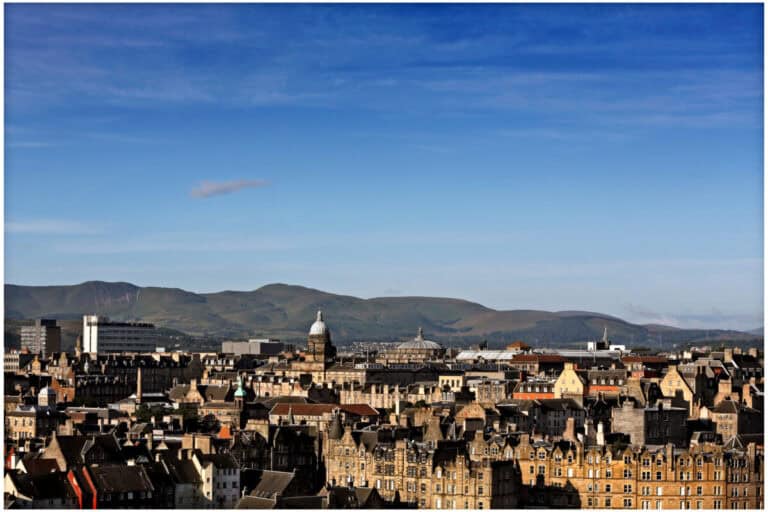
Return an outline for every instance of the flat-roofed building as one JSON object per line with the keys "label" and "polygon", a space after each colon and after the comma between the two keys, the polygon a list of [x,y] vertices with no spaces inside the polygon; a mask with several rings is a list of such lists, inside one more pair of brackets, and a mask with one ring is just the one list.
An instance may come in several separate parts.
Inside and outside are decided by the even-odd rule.
{"label": "flat-roofed building", "polygon": [[275,339],[251,339],[247,341],[226,341],[222,343],[222,352],[226,354],[245,355],[243,354],[258,355],[277,355],[285,350],[285,344]]}
{"label": "flat-roofed building", "polygon": [[83,318],[83,351],[89,353],[140,352],[154,352],[157,344],[157,333],[154,325],[149,323],[113,322],[107,317],[86,314]]}
{"label": "flat-roofed building", "polygon": [[26,325],[21,327],[20,332],[21,349],[27,348],[31,354],[39,354],[44,358],[53,353],[61,351],[61,329],[57,324],[56,320],[52,319],[36,319],[33,325]]}

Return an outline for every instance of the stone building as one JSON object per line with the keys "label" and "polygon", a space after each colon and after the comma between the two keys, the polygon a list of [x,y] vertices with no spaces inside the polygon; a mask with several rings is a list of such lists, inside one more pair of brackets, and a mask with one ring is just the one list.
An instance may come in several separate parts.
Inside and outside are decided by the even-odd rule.
{"label": "stone building", "polygon": [[397,428],[374,431],[355,431],[349,426],[343,428],[337,418],[329,427],[328,436],[324,449],[328,482],[334,485],[359,485],[375,487],[384,499],[430,509],[458,509],[514,508],[517,504],[518,477],[514,461],[495,461],[480,454],[472,456],[465,440],[443,440],[429,441],[413,430]]}
{"label": "stone building", "polygon": [[374,383],[367,383],[363,385],[355,384],[345,384],[339,387],[339,399],[342,404],[366,403],[376,408],[395,410],[398,405],[409,404],[413,405],[420,402],[429,403],[440,401],[442,397],[442,392],[436,382],[422,382],[401,386],[397,384],[393,385]]}
{"label": "stone building", "polygon": [[555,382],[554,387],[554,398],[558,399],[563,398],[570,398],[582,404],[587,387],[587,385],[582,376],[577,372],[574,364],[570,362],[566,362],[562,371]]}
{"label": "stone building", "polygon": [[564,488],[570,486],[578,491],[580,508],[691,509],[762,508],[763,492],[763,451],[751,443],[746,448],[707,444],[698,445],[689,449],[677,449],[671,444],[655,447],[585,446],[579,441],[550,443],[532,440],[524,434],[511,455],[519,463],[523,484],[535,488]]}
{"label": "stone building", "polygon": [[287,377],[297,379],[308,379],[308,382],[322,384],[365,383],[367,370],[352,363],[340,363],[335,361],[336,349],[331,340],[331,333],[323,318],[322,311],[318,311],[316,321],[311,325],[308,336],[307,349],[302,358],[271,363],[260,366],[253,371],[256,376],[279,377]]}
{"label": "stone building", "polygon": [[688,442],[688,435],[686,421],[688,417],[688,407],[677,407],[672,405],[670,399],[659,400],[655,407],[637,407],[633,401],[625,400],[621,406],[612,410],[611,424],[613,432],[619,432],[629,435],[631,444],[639,446],[671,443],[680,448],[685,447]]}
{"label": "stone building", "polygon": [[554,393],[554,387],[555,381],[551,379],[530,378],[526,380],[519,381],[513,390],[512,398],[516,400],[525,400],[548,399],[555,398]]}
{"label": "stone building", "polygon": [[425,339],[423,333],[423,329],[419,328],[417,336],[413,339],[399,344],[395,349],[383,351],[376,356],[376,362],[386,365],[397,364],[423,363],[429,361],[433,361],[441,359],[445,354],[445,350],[439,343]]}

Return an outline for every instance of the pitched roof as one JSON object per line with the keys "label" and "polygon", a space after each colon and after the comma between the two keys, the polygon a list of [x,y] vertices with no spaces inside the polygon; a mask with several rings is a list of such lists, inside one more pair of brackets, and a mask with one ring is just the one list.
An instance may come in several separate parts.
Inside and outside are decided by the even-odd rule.
{"label": "pitched roof", "polygon": [[205,454],[197,453],[199,460],[204,464],[212,463],[217,469],[239,469],[239,465],[232,455],[228,454]]}
{"label": "pitched roof", "polygon": [[33,458],[25,458],[22,462],[27,473],[31,475],[47,474],[48,473],[57,472],[59,468],[56,460],[44,458],[35,457]]}
{"label": "pitched roof", "polygon": [[544,409],[555,411],[573,409],[583,409],[577,402],[572,399],[542,399],[536,401],[541,408]]}
{"label": "pitched roof", "polygon": [[87,468],[95,487],[99,493],[115,493],[130,492],[151,491],[155,490],[151,481],[143,466],[112,465],[102,466],[93,465]]}
{"label": "pitched roof", "polygon": [[261,472],[260,478],[254,489],[248,494],[251,496],[265,498],[275,498],[283,494],[295,477],[294,472],[288,472],[265,470]]}
{"label": "pitched roof", "polygon": [[732,400],[726,400],[721,401],[718,405],[713,408],[713,413],[724,414],[738,414],[739,410],[739,404]]}
{"label": "pitched roof", "polygon": [[250,496],[243,496],[239,501],[235,507],[237,509],[272,509],[276,507],[276,500],[272,499]]}
{"label": "pitched roof", "polygon": [[85,436],[80,435],[76,436],[56,436],[55,440],[68,466],[76,465],[84,463],[83,455],[94,446],[98,446],[104,449],[109,458],[110,462],[116,462],[122,459],[120,453],[120,448],[115,437],[109,434]]}
{"label": "pitched roof", "polygon": [[33,499],[72,498],[77,496],[70,484],[64,472],[58,472],[32,475],[11,471],[7,473],[11,478],[15,486],[20,493]]}
{"label": "pitched roof", "polygon": [[193,461],[189,459],[179,459],[175,452],[167,454],[162,460],[170,475],[174,482],[181,484],[198,484],[202,482],[202,480]]}

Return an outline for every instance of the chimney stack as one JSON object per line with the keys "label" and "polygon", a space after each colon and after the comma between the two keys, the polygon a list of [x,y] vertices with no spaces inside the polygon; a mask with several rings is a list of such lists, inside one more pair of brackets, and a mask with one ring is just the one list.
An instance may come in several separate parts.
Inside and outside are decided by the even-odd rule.
{"label": "chimney stack", "polygon": [[751,389],[751,383],[744,383],[742,387],[742,403],[749,408],[753,408],[753,403]]}
{"label": "chimney stack", "polygon": [[596,440],[596,444],[600,446],[605,446],[605,435],[603,422],[602,421],[598,423],[597,429]]}
{"label": "chimney stack", "polygon": [[562,438],[565,440],[572,441],[576,441],[575,428],[575,418],[571,417],[566,418],[566,423]]}

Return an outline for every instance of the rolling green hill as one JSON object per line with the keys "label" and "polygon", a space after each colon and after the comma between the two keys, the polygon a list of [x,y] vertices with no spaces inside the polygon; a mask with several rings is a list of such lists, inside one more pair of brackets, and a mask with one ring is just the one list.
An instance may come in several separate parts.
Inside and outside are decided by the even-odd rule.
{"label": "rolling green hill", "polygon": [[710,340],[721,339],[744,341],[754,339],[755,335],[734,331],[708,331],[637,325],[604,314],[576,311],[553,312],[529,310],[497,311],[475,303],[457,299],[422,297],[388,297],[365,299],[329,293],[299,286],[271,284],[252,291],[225,291],[216,293],[198,294],[175,288],[139,287],[131,284],[92,281],[72,286],[5,286],[6,320],[18,320],[42,317],[76,320],[84,314],[106,315],[117,320],[140,320],[154,323],[158,326],[191,335],[223,338],[276,337],[287,340],[303,340],[317,310],[322,308],[337,343],[358,340],[394,340],[412,337],[420,325],[428,336],[447,345],[458,345],[487,339],[492,347],[519,339],[536,346],[560,346],[599,338],[606,326],[613,342],[647,346],[703,340],[706,332]]}

